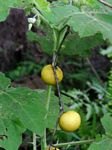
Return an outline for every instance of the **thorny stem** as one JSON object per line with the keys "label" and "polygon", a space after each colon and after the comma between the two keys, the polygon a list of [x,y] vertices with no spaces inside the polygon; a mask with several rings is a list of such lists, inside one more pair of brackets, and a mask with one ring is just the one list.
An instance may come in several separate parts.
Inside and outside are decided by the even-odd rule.
{"label": "thorny stem", "polygon": [[70,146],[74,145],[78,145],[81,144],[90,143],[94,141],[94,139],[91,139],[89,140],[77,141],[64,143],[54,144],[54,146],[59,147],[67,146],[68,145],[72,145]]}
{"label": "thorny stem", "polygon": [[[52,64],[54,75],[56,83],[56,85],[58,96],[60,109],[59,114],[57,119],[55,128],[53,132],[52,136],[53,138],[56,132],[59,120],[59,119],[61,115],[64,111],[64,108],[63,103],[61,99],[61,94],[59,85],[58,80],[58,78],[56,72],[57,62],[58,56],[60,52],[61,47],[65,39],[69,32],[68,28],[69,30],[69,27],[67,26],[63,28],[62,29],[60,32],[55,30],[55,29],[53,30],[54,36],[53,35],[54,39],[54,47],[53,51],[54,51],[53,55]],[[52,139],[50,145],[52,146]]]}
{"label": "thorny stem", "polygon": [[103,0],[98,0],[99,2],[110,8],[112,8],[112,5],[107,2]]}
{"label": "thorny stem", "polygon": [[58,80],[58,78],[56,72],[56,59],[57,57],[55,52],[53,55],[53,60],[52,65],[55,78],[56,82],[56,84],[58,95],[59,100],[60,112],[64,112],[64,108],[61,98],[61,94],[59,85]]}
{"label": "thorny stem", "polygon": [[[53,138],[56,132],[59,120],[60,117],[63,112],[64,112],[64,108],[63,103],[61,99],[61,95],[60,88],[58,82],[58,78],[56,72],[56,64],[57,56],[55,51],[53,55],[52,65],[55,78],[56,82],[56,86],[58,94],[59,103],[60,109],[58,117],[56,123],[56,125],[53,132],[52,136]],[[51,139],[50,146],[52,146],[53,142]]]}
{"label": "thorny stem", "polygon": [[[58,56],[60,52],[61,47],[66,37],[69,33],[69,28],[70,27],[66,26],[65,27],[64,26],[60,32],[59,31],[57,36],[56,31],[57,30],[53,30],[54,36],[54,50],[52,62],[52,65],[55,78],[57,91],[58,92],[58,96],[60,109],[59,118],[60,116],[64,111],[64,108],[63,103],[61,99],[61,94],[59,85],[58,80],[58,78],[56,72],[57,62]],[[63,32],[63,36],[61,36],[61,32]]]}

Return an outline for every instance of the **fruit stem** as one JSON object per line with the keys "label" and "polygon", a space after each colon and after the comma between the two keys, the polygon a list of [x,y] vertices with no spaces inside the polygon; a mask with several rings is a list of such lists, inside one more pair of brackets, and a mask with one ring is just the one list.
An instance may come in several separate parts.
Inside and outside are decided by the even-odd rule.
{"label": "fruit stem", "polygon": [[87,140],[77,141],[64,143],[54,144],[55,147],[61,147],[71,145],[71,146],[74,145],[84,144],[87,143],[85,144],[90,143],[94,141],[94,139],[89,139],[91,140]]}
{"label": "fruit stem", "polygon": [[52,65],[55,79],[56,83],[56,87],[57,89],[59,102],[60,110],[61,113],[64,112],[64,108],[63,103],[61,99],[61,95],[60,88],[58,81],[58,78],[56,72],[56,58],[57,56],[55,52],[54,51]]}
{"label": "fruit stem", "polygon": [[33,150],[37,150],[36,145],[36,141],[37,137],[36,139],[36,133],[33,133]]}

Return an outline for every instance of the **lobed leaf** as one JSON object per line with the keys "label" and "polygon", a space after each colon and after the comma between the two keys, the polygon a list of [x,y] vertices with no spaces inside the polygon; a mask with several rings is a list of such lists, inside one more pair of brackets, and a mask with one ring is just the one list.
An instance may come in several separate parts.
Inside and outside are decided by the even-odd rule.
{"label": "lobed leaf", "polygon": [[101,121],[106,133],[110,135],[112,135],[112,128],[111,124],[112,122],[112,118],[109,114],[105,114],[103,118],[102,117]]}
{"label": "lobed leaf", "polygon": [[0,143],[0,147],[2,147],[8,150],[17,150],[21,142],[21,137],[23,132],[27,129],[32,130],[30,131],[35,132],[39,135],[42,136],[44,132],[44,130],[46,126],[45,113],[46,115],[45,102],[45,92],[42,90],[37,90],[39,91],[28,89],[30,88],[17,88],[9,87],[10,85],[10,80],[3,75],[5,74],[0,73],[0,138],[1,136]]}
{"label": "lobed leaf", "polygon": [[107,139],[103,139],[102,141],[92,143],[88,149],[89,150],[111,150],[112,146],[112,140],[109,138],[105,138]]}

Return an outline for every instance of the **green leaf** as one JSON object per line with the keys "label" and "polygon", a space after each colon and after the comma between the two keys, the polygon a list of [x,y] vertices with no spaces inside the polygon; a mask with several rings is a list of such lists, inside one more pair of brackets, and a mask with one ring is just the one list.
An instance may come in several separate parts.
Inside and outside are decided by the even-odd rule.
{"label": "green leaf", "polygon": [[112,148],[112,139],[108,138],[105,138],[107,139],[103,139],[102,141],[97,142],[93,142],[88,149],[89,150],[111,150]]}
{"label": "green leaf", "polygon": [[46,13],[50,12],[50,4],[51,3],[47,2],[47,0],[33,0],[33,4],[34,2],[36,6],[40,11],[44,12],[48,12]]}
{"label": "green leaf", "polygon": [[78,13],[74,13],[74,14],[70,19],[68,23],[68,25],[70,25],[73,29],[74,31],[79,33],[80,37],[85,37],[93,35],[99,32],[101,32],[103,36],[103,38],[104,40],[109,39],[112,44],[112,13],[109,13],[107,14],[103,12],[96,13],[98,12],[93,12],[93,14],[91,14],[88,12],[76,12]]}
{"label": "green leaf", "polygon": [[59,101],[57,97],[52,93],[51,95],[50,104],[48,112],[48,116],[46,122],[47,120],[47,126],[45,127],[52,129],[54,129],[55,128],[59,113],[59,102],[57,101]]}
{"label": "green leaf", "polygon": [[24,0],[26,1],[21,0],[17,1],[19,0],[6,0],[4,1],[0,0],[0,22],[5,20],[9,13],[10,8],[16,8],[14,7],[18,8],[22,8],[26,10],[26,12],[29,12],[27,13],[31,12],[32,6],[32,4],[35,4],[39,10],[43,11],[44,12],[49,12],[50,10],[49,6],[49,2],[48,2],[45,0]]}
{"label": "green leaf", "polygon": [[92,104],[86,104],[86,110],[87,112],[86,116],[86,120],[89,120],[93,114],[93,112],[94,108],[93,108]]}
{"label": "green leaf", "polygon": [[112,46],[110,46],[105,50],[101,50],[101,54],[103,55],[107,55],[108,57],[112,57]]}
{"label": "green leaf", "polygon": [[97,142],[93,142],[90,146],[88,150],[111,150],[112,148],[112,139],[110,138],[112,135],[112,128],[111,124],[112,122],[112,118],[109,114],[105,114],[103,118],[101,120],[103,126],[107,134],[107,136],[103,136],[102,138],[103,139]]}
{"label": "green leaf", "polygon": [[14,7],[14,6],[17,2],[17,0],[12,0],[14,1],[10,0],[4,0],[6,1],[0,0],[0,22],[5,20],[9,13],[10,8],[13,7]]}
{"label": "green leaf", "polygon": [[80,38],[77,33],[73,34],[70,35],[66,38],[64,43],[62,47],[62,51],[60,51],[64,54],[71,55],[77,55],[83,57],[85,57],[90,56],[91,52],[91,50],[92,48],[97,46],[103,43],[102,37],[101,34],[97,34],[93,36]]}
{"label": "green leaf", "polygon": [[35,132],[39,135],[42,136],[45,128],[46,126],[45,113],[46,115],[45,104],[45,91],[41,90],[32,90],[28,88],[16,88],[10,87],[10,83],[11,84],[9,79],[5,77],[3,73],[0,73],[0,135],[2,138],[0,141],[0,146],[6,149],[7,150],[17,150],[21,142],[21,137],[23,132],[27,129],[32,130],[30,131]]}
{"label": "green leaf", "polygon": [[103,10],[98,11],[86,10],[88,11],[82,10],[80,11],[78,8],[70,5],[56,5],[51,8],[52,12],[53,13],[49,13],[45,14],[46,19],[49,21],[52,26],[58,27],[58,29],[62,29],[64,27],[62,26],[68,25],[76,32],[78,32],[80,37],[86,37],[91,36],[97,33],[102,33],[103,37],[104,40],[109,39],[112,44],[112,13],[110,12],[106,12]]}
{"label": "green leaf", "polygon": [[[27,32],[27,39],[32,42],[36,42],[37,43],[41,46],[42,50],[48,54],[52,54],[53,45],[53,41],[51,32],[49,30],[48,28],[47,35],[45,31],[45,34],[46,35],[40,35],[40,36],[35,33],[30,31],[31,32]],[[44,32],[45,30],[46,29],[43,30]]]}
{"label": "green leaf", "polygon": [[18,150],[19,145],[22,143],[22,136],[21,136],[24,131],[24,128],[21,127],[21,129],[19,125],[18,127],[18,124],[11,120],[7,119],[0,119],[0,135],[2,138],[0,141],[0,147],[5,148],[7,150]]}
{"label": "green leaf", "polygon": [[[93,36],[89,37],[80,38],[76,32],[75,34],[71,34],[66,38],[64,43],[63,44],[61,49],[61,53],[67,55],[77,55],[82,57],[86,57],[90,55],[91,53],[91,48],[95,47],[103,43],[102,35],[101,34],[97,34]],[[44,27],[47,29],[42,29],[42,31],[46,34],[40,35],[39,35],[35,33],[30,31],[31,32],[27,32],[27,39],[32,42],[36,42],[41,46],[42,50],[48,54],[52,54],[53,44],[52,32],[51,31],[48,27]]]}
{"label": "green leaf", "polygon": [[[7,89],[4,93],[4,91],[0,91],[0,102],[2,106],[2,108],[6,109],[6,111],[12,112],[12,116],[13,115],[20,120],[25,127],[30,130],[37,133],[38,134],[42,136],[45,125],[43,122],[44,122],[44,117],[46,112],[44,108],[44,93],[42,92],[33,91],[27,88],[9,88],[11,89]],[[2,112],[2,109],[1,110]]]}
{"label": "green leaf", "polygon": [[112,135],[112,125],[111,127],[112,122],[112,118],[109,114],[105,114],[103,118],[101,120],[103,126],[107,134]]}
{"label": "green leaf", "polygon": [[107,88],[108,92],[106,96],[108,96],[106,97],[110,99],[109,103],[107,104],[111,106],[112,104],[112,100],[111,102],[112,98],[112,68],[111,68],[108,79],[109,79],[108,82],[108,90]]}
{"label": "green leaf", "polygon": [[52,9],[51,13],[48,13],[44,15],[50,23],[51,24],[55,26],[59,26],[62,22],[62,24],[68,23],[67,22],[74,13],[77,13],[78,9],[79,8],[75,8],[74,10],[74,7],[70,5],[63,5],[65,6],[61,5],[62,6],[58,5],[54,6],[54,4],[52,8],[51,6],[51,11]]}
{"label": "green leaf", "polygon": [[11,83],[10,79],[5,77],[5,75],[4,74],[0,72],[0,90],[3,89],[4,89],[4,90],[8,88]]}

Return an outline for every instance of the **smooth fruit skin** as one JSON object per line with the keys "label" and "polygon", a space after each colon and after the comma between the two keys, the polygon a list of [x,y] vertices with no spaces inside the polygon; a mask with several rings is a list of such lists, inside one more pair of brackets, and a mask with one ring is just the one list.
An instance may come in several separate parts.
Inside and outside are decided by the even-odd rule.
{"label": "smooth fruit skin", "polygon": [[80,127],[81,122],[81,118],[79,114],[79,113],[76,112],[72,110],[70,111],[64,112],[61,116],[59,120],[59,125],[61,129],[68,132],[72,132],[76,130]]}
{"label": "smooth fruit skin", "polygon": [[[56,82],[54,74],[52,65],[51,64],[47,64],[49,65],[44,66],[41,72],[41,77],[44,82],[49,85],[56,85]],[[56,72],[58,80],[59,83],[61,81],[63,77],[63,73],[61,69],[58,67],[57,66]]]}
{"label": "smooth fruit skin", "polygon": [[47,149],[45,150],[60,150],[58,148],[52,147],[47,147]]}

